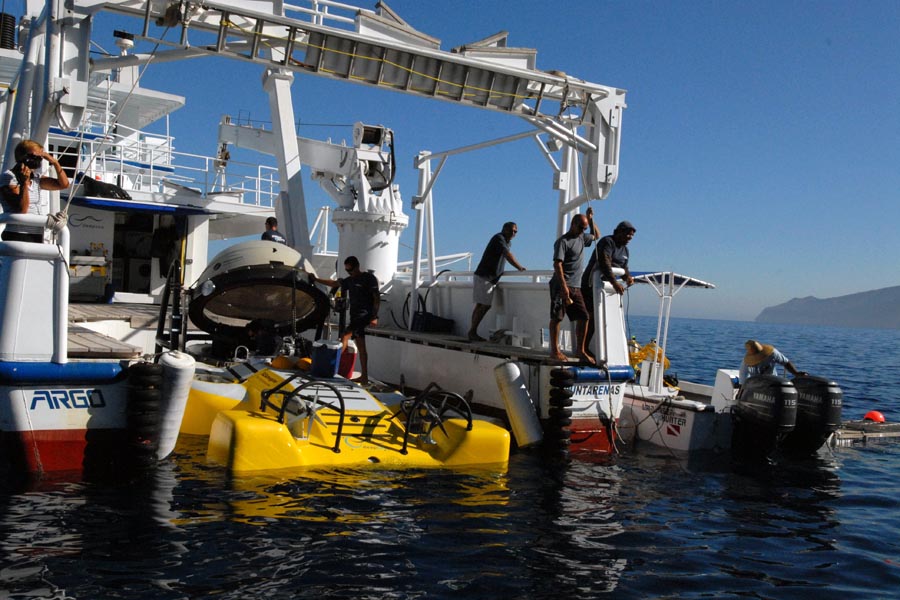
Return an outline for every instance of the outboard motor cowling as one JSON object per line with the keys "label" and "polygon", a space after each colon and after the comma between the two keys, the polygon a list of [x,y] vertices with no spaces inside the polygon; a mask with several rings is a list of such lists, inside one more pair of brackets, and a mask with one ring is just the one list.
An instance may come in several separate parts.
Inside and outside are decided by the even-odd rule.
{"label": "outboard motor cowling", "polygon": [[758,426],[772,429],[777,433],[788,433],[795,427],[797,416],[797,391],[791,382],[786,379],[773,375],[759,375],[746,380],[740,391],[735,412],[742,419],[752,421]]}
{"label": "outboard motor cowling", "polygon": [[835,381],[823,377],[806,375],[797,377],[792,382],[797,391],[797,417],[795,429],[785,439],[783,443],[785,450],[797,454],[813,454],[823,445],[830,435],[840,427],[842,416],[842,390]]}
{"label": "outboard motor cowling", "polygon": [[797,391],[789,380],[773,375],[759,375],[746,380],[740,390],[733,412],[732,455],[739,459],[771,461],[783,438],[795,428],[797,413]]}

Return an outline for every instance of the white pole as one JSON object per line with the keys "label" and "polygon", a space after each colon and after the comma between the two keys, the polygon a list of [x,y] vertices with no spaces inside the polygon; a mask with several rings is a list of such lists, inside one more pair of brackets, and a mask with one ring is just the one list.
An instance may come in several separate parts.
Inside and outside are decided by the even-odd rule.
{"label": "white pole", "polygon": [[430,160],[420,160],[430,155],[426,150],[419,153],[419,189],[418,204],[414,200],[413,207],[416,212],[416,225],[412,275],[410,283],[410,293],[408,307],[408,328],[412,330],[413,316],[418,307],[418,287],[421,276],[421,262],[423,239],[423,217],[424,205],[430,196],[430,191],[423,197],[424,192],[429,189],[431,177],[431,165]]}

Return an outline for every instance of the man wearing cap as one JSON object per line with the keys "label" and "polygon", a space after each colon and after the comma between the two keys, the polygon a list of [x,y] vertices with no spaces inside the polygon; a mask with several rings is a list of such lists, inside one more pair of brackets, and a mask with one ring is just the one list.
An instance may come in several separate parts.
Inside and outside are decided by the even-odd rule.
{"label": "man wearing cap", "polygon": [[495,289],[504,271],[504,267],[507,261],[519,271],[525,271],[524,267],[517,262],[510,249],[511,240],[517,233],[517,226],[515,222],[505,222],[501,231],[493,236],[486,247],[473,277],[473,299],[475,304],[472,315],[470,327],[467,336],[470,341],[485,341],[482,337],[478,335],[477,328],[491,306]]}
{"label": "man wearing cap", "polygon": [[[593,321],[594,303],[593,298],[592,275],[595,268],[599,269],[603,281],[609,281],[618,294],[623,294],[625,289],[617,279],[612,269],[616,267],[625,270],[622,278],[629,287],[635,282],[628,268],[629,252],[627,246],[636,233],[636,228],[628,221],[621,221],[616,227],[612,235],[608,235],[601,238],[595,251],[591,255],[580,282],[581,290],[588,312],[589,318],[585,346],[589,353],[589,343],[593,336],[595,326]],[[598,264],[598,255],[600,259]]]}
{"label": "man wearing cap", "polygon": [[742,385],[750,377],[758,375],[775,374],[776,365],[783,365],[785,369],[795,376],[804,376],[809,374],[803,371],[798,371],[788,358],[771,345],[761,343],[755,340],[745,341],[746,353],[741,365],[739,375],[739,381]]}

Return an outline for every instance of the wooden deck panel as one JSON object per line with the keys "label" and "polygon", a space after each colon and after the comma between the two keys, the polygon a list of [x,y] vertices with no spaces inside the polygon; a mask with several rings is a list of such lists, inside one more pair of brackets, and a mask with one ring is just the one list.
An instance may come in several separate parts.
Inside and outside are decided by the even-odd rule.
{"label": "wooden deck panel", "polygon": [[159,312],[159,306],[147,304],[91,304],[71,303],[69,309],[69,322],[92,322],[110,320],[127,320],[132,328],[156,328]]}
{"label": "wooden deck panel", "polygon": [[106,359],[126,359],[139,358],[143,351],[139,348],[77,325],[70,324],[68,335],[68,358]]}

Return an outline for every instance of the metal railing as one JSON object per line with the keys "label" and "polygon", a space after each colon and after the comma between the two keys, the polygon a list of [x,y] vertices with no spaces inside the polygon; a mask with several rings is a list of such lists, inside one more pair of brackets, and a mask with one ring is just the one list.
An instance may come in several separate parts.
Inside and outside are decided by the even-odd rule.
{"label": "metal railing", "polygon": [[88,122],[81,130],[72,134],[53,133],[56,143],[62,147],[70,140],[77,139],[81,145],[81,154],[76,170],[94,179],[115,184],[128,192],[137,191],[163,193],[168,182],[194,189],[205,197],[219,193],[238,193],[241,203],[261,207],[272,207],[280,191],[278,168],[257,163],[176,151],[174,147],[175,137],[144,132],[119,125],[115,134],[95,133],[103,129],[97,122]]}

